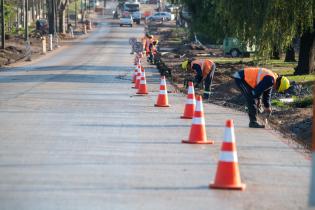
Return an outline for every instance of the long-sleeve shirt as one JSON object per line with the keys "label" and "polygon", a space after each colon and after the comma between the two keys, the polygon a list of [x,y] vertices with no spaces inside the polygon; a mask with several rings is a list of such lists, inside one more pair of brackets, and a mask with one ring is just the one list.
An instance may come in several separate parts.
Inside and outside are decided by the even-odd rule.
{"label": "long-sleeve shirt", "polygon": [[[264,107],[268,108],[271,106],[270,99],[271,99],[272,87],[273,87],[275,82],[273,77],[268,75],[266,75],[258,84],[253,90],[248,84],[248,87],[252,89],[251,93],[252,93],[253,98],[262,98],[262,101],[264,105]],[[238,72],[239,78],[245,81],[244,78],[245,78],[244,71],[245,70],[242,70]]]}
{"label": "long-sleeve shirt", "polygon": [[202,75],[203,73],[200,65],[196,64],[193,64],[192,67],[192,69],[194,69],[196,73],[195,79],[195,83],[198,84],[202,81],[203,77]]}

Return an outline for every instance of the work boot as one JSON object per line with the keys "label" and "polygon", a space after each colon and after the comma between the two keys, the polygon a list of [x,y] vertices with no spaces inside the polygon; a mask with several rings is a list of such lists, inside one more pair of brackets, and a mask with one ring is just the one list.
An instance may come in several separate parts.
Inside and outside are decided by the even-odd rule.
{"label": "work boot", "polygon": [[209,98],[209,94],[208,93],[204,93],[202,98],[205,100],[208,100]]}
{"label": "work boot", "polygon": [[251,128],[265,128],[265,125],[262,125],[260,124],[256,121],[250,121],[249,126]]}

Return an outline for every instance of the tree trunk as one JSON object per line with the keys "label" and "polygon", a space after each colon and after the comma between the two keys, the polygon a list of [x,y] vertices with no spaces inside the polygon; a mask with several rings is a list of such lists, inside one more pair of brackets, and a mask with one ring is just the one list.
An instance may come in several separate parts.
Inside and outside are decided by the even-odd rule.
{"label": "tree trunk", "polygon": [[49,25],[49,34],[54,34],[55,32],[55,19],[54,15],[55,17],[54,10],[54,5],[53,1],[49,0],[46,0],[47,2],[48,19]]}
{"label": "tree trunk", "polygon": [[32,13],[32,22],[36,21],[35,20],[35,4],[34,0],[31,1],[32,7],[32,11],[31,9]]}
{"label": "tree trunk", "polygon": [[280,59],[280,53],[278,48],[274,47],[272,53],[271,59],[275,59],[278,60]]}
{"label": "tree trunk", "polygon": [[301,38],[299,56],[298,65],[295,70],[294,74],[297,75],[309,74],[315,72],[315,32],[313,31],[312,33],[308,31],[308,32],[303,33]]}
{"label": "tree trunk", "polygon": [[65,33],[66,29],[65,31],[65,10],[60,10],[59,13],[59,32],[61,33]]}
{"label": "tree trunk", "polygon": [[67,6],[68,2],[68,0],[67,0],[63,3],[62,1],[58,1],[57,4],[59,19],[59,31],[60,33],[64,33],[66,32],[65,23],[65,10]]}
{"label": "tree trunk", "polygon": [[294,62],[296,61],[295,56],[295,51],[293,47],[291,46],[289,46],[286,51],[285,62]]}

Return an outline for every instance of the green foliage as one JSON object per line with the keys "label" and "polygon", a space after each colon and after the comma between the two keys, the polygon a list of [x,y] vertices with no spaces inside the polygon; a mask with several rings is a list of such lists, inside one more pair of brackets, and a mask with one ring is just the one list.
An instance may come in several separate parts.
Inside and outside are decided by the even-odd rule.
{"label": "green foliage", "polygon": [[293,105],[298,108],[304,108],[311,107],[313,104],[313,97],[311,96],[307,96],[303,98],[299,98],[294,101]]}
{"label": "green foliage", "polygon": [[313,104],[313,98],[310,94],[309,96],[301,97],[303,98],[293,97],[293,100],[295,100],[291,103],[285,103],[277,99],[273,99],[271,102],[272,106],[273,106],[285,109],[294,107],[297,108],[307,108],[312,106]]}
{"label": "green foliage", "polygon": [[12,2],[8,2],[4,4],[4,13],[5,21],[5,25],[7,25],[10,18],[14,18],[15,12],[14,8],[14,4]]}
{"label": "green foliage", "polygon": [[290,107],[289,104],[283,102],[277,99],[273,99],[271,102],[271,105],[275,107],[284,108],[289,108]]}
{"label": "green foliage", "polygon": [[313,81],[315,81],[315,75],[313,74],[309,74],[311,75],[294,75],[288,76],[288,78],[290,81],[294,81],[298,83],[307,83]]}
{"label": "green foliage", "polygon": [[208,0],[182,0],[181,2],[188,6],[192,14],[192,31],[209,35],[213,39],[220,41],[225,37],[230,36],[236,37],[244,43],[255,44],[258,51],[258,57],[268,58],[274,49],[285,50],[292,42],[293,38],[300,36],[304,31],[313,30],[315,16],[314,12],[315,4],[314,0],[305,0],[301,1],[293,0]]}

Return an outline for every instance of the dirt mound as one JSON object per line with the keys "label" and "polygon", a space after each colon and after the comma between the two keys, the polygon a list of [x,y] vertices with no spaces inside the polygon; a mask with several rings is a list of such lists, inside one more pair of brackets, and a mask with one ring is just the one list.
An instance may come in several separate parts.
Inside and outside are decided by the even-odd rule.
{"label": "dirt mound", "polygon": [[[161,42],[160,47],[164,49],[172,49],[160,55],[160,59],[157,66],[162,74],[169,76],[175,87],[180,91],[186,93],[187,82],[194,79],[192,74],[181,69],[180,65],[183,60],[188,57],[201,58],[210,57],[223,57],[222,49],[208,48],[200,47],[194,43],[186,40],[178,41],[179,36],[172,32],[173,28],[168,28],[162,25],[151,27],[154,32],[160,36]],[[312,108],[281,107],[275,107],[272,115],[268,120],[270,126],[274,129],[279,131],[285,136],[297,141],[310,150],[311,144]],[[251,66],[256,65],[251,62],[240,62],[236,63],[228,62],[218,62],[215,63],[217,68],[215,73],[211,92],[212,92],[209,102],[219,105],[225,106],[246,112],[246,99],[243,97],[231,76],[236,71],[243,68],[244,65]],[[292,90],[287,93],[287,96],[291,97],[296,95],[300,96],[309,94],[309,91],[299,84],[294,84]],[[272,98],[284,98],[286,95],[274,93]],[[197,94],[201,94],[203,92],[199,89],[195,89]],[[264,120],[263,116],[259,116],[260,120]]]}

